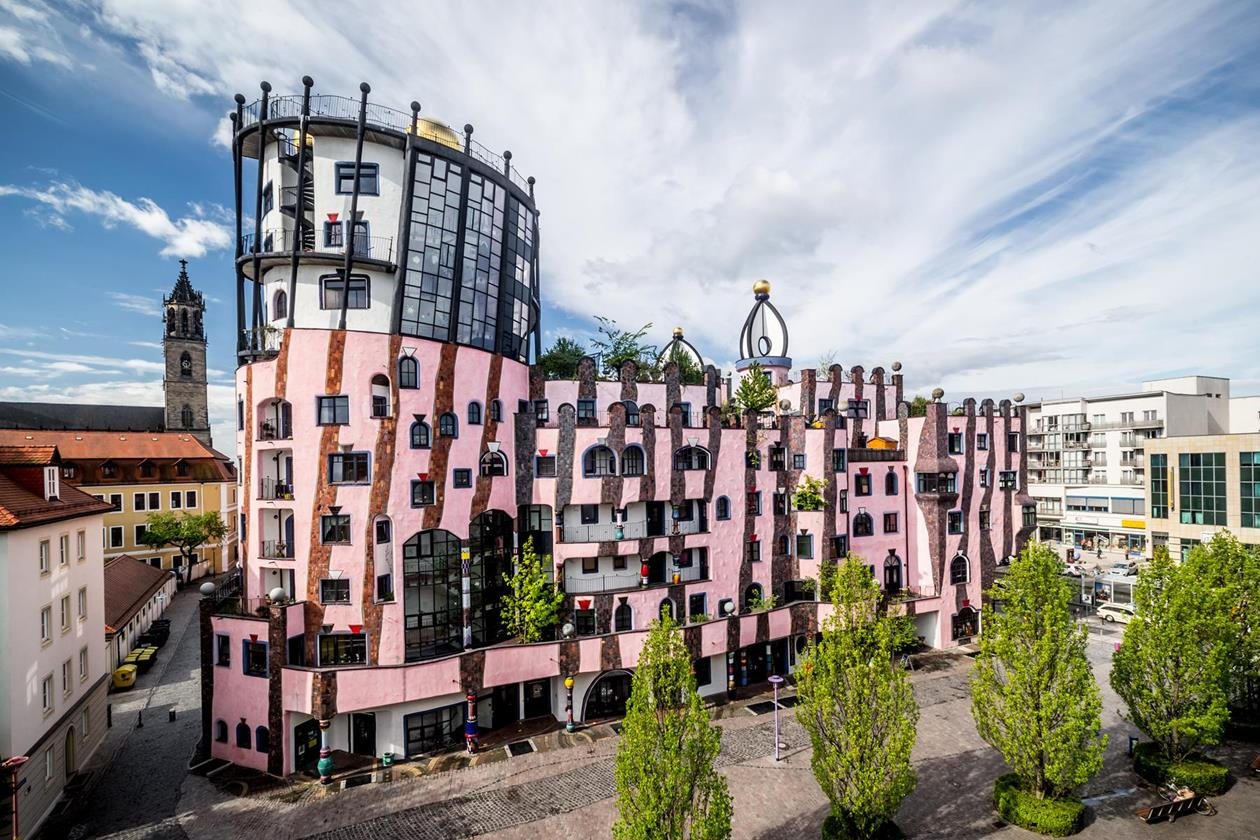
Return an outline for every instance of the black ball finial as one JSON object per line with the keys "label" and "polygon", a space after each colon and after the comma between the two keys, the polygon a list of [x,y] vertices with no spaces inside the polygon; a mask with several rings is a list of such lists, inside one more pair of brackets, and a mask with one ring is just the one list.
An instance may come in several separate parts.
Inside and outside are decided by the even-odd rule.
{"label": "black ball finial", "polygon": [[273,89],[269,82],[263,80],[260,84],[260,88],[265,92],[269,92]]}
{"label": "black ball finial", "polygon": [[505,150],[503,154],[503,158],[509,162],[512,158],[512,152],[509,150]]}
{"label": "black ball finial", "polygon": [[244,105],[246,101],[246,97],[240,93],[234,94],[234,101],[239,105]]}
{"label": "black ball finial", "polygon": [[471,135],[474,130],[473,124],[468,123],[464,125],[464,130],[466,134]]}
{"label": "black ball finial", "polygon": [[413,101],[410,103],[413,113],[418,113],[421,109],[421,104],[417,101]]}
{"label": "black ball finial", "polygon": [[534,176],[529,176],[527,179],[527,184],[531,186],[532,187],[536,182],[536,178],[535,180]]}
{"label": "black ball finial", "polygon": [[301,80],[304,86],[308,88],[313,87],[314,81],[309,75],[304,75]]}
{"label": "black ball finial", "polygon": [[365,82],[362,82],[359,87],[360,91],[365,94],[370,92],[371,89],[369,84]]}
{"label": "black ball finial", "polygon": [[229,119],[234,126],[237,122],[238,118],[236,112],[229,112]]}

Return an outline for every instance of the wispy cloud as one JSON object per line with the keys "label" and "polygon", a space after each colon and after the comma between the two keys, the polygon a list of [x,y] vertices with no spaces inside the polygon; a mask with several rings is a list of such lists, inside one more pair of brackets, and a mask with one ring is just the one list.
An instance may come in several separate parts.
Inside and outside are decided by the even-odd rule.
{"label": "wispy cloud", "polygon": [[61,353],[6,347],[0,347],[0,355],[14,356],[24,360],[29,364],[37,366],[41,369],[58,370],[69,373],[67,366],[74,364],[76,372],[100,372],[106,369],[121,369],[139,373],[164,373],[165,365],[159,362],[142,359],[127,359],[86,354]]}
{"label": "wispy cloud", "polygon": [[0,0],[0,59],[6,59],[25,65],[40,63],[49,64],[65,69],[73,68],[74,62],[63,46],[52,23],[49,11],[42,2],[18,2],[14,0]]}
{"label": "wispy cloud", "polygon": [[151,199],[142,197],[130,202],[111,192],[94,190],[72,181],[58,180],[41,187],[0,185],[0,196],[23,198],[35,202],[44,209],[44,224],[60,227],[67,225],[66,216],[75,212],[95,217],[108,229],[122,223],[164,243],[160,253],[164,256],[201,257],[209,251],[229,247],[231,239],[227,226],[220,222],[197,214],[174,219]]}
{"label": "wispy cloud", "polygon": [[162,312],[157,300],[149,296],[118,292],[108,292],[107,294],[118,308],[152,317],[159,317]]}

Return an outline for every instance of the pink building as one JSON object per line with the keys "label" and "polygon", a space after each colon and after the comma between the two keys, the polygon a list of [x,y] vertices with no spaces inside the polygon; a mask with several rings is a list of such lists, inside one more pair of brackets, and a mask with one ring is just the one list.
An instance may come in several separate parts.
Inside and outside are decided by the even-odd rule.
{"label": "pink building", "polygon": [[[621,715],[646,627],[663,608],[685,623],[701,693],[719,700],[774,673],[790,673],[823,609],[812,594],[820,567],[850,552],[860,556],[929,646],[955,645],[977,634],[981,593],[998,560],[1016,552],[1034,523],[1024,490],[1023,408],[966,401],[953,413],[938,398],[923,417],[909,417],[899,367],[792,373],[787,330],[762,280],[739,339],[741,375],[757,362],[778,386],[778,408],[739,417],[721,411],[731,385],[677,333],[664,358],[686,353],[703,368],[700,384],[685,384],[677,363],[664,364],[662,381],[643,381],[632,362],[610,381],[586,358],[573,381],[545,381],[529,363],[539,353],[538,223],[532,185],[502,156],[437,122],[374,105],[311,93],[308,78],[303,95],[237,103],[235,140],[241,235],[237,262],[240,367],[237,372],[242,491],[240,577],[203,601],[203,728],[213,756],[279,774],[312,768],[321,749],[411,757],[461,744],[470,706],[482,732],[539,715],[587,721]],[[556,640],[522,646],[505,639],[499,606],[515,553],[527,538],[550,559],[566,594]],[[792,496],[805,475],[825,483],[821,510],[797,510]]]}

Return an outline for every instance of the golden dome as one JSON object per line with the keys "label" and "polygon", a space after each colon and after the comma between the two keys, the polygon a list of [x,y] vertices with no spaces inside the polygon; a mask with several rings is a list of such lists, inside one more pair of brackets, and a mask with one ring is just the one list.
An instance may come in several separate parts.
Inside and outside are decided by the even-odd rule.
{"label": "golden dome", "polygon": [[417,119],[414,133],[418,136],[459,151],[463,151],[463,144],[459,135],[445,123],[425,117]]}
{"label": "golden dome", "polygon": [[754,283],[753,290],[755,294],[769,294],[771,287],[770,282],[764,279],[760,279]]}
{"label": "golden dome", "polygon": [[683,329],[680,325],[673,328],[673,336],[676,338],[681,338],[683,335]]}

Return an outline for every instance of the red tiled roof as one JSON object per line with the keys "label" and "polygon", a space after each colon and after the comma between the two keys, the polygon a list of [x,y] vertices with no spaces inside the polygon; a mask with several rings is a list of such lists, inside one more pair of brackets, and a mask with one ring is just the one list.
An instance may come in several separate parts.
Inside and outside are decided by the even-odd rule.
{"label": "red tiled roof", "polygon": [[0,446],[56,446],[63,460],[102,459],[141,459],[145,458],[168,459],[217,459],[225,457],[206,446],[193,435],[175,432],[113,432],[91,431],[52,431],[0,429]]}
{"label": "red tiled roof", "polygon": [[140,610],[151,597],[171,579],[172,573],[155,567],[125,554],[106,561],[104,568],[104,595],[107,632],[117,632],[117,628],[124,627]]}
{"label": "red tiled roof", "polygon": [[18,528],[113,510],[112,506],[64,482],[60,484],[60,497],[56,500],[45,500],[44,495],[44,483],[43,468],[39,466],[0,466],[0,530]]}
{"label": "red tiled roof", "polygon": [[43,466],[56,464],[58,460],[58,452],[55,445],[0,445],[0,465],[28,465]]}

